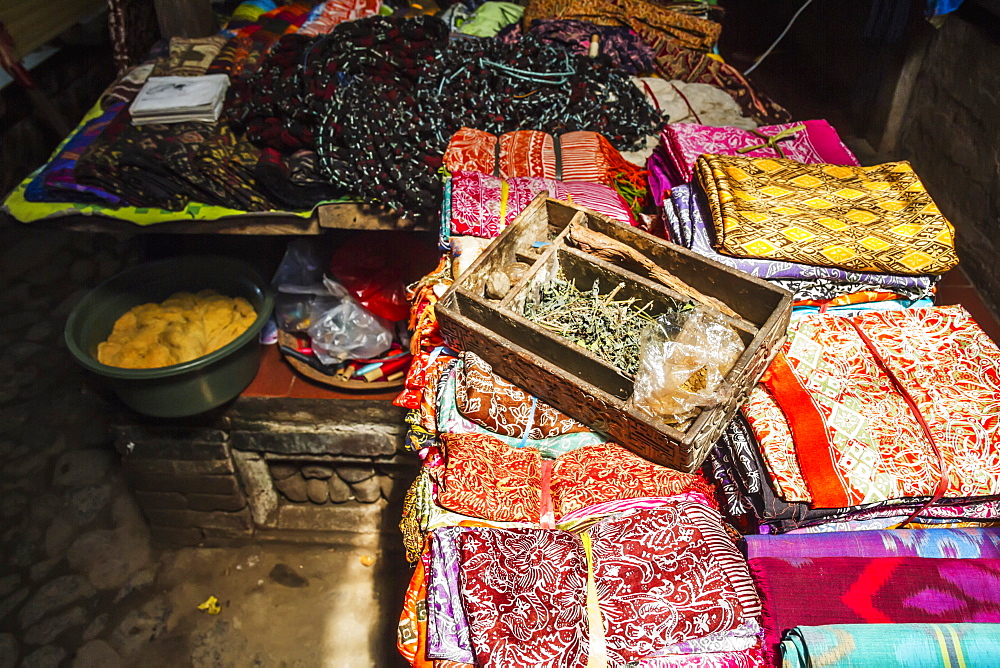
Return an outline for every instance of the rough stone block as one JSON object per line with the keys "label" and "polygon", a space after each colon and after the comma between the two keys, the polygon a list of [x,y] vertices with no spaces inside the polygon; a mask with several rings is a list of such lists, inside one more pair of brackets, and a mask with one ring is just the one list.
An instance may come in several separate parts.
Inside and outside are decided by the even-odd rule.
{"label": "rough stone block", "polygon": [[232,512],[241,510],[246,506],[247,500],[241,495],[188,494],[187,498],[188,508],[197,511],[223,511]]}
{"label": "rough stone block", "polygon": [[144,441],[172,441],[180,444],[186,442],[226,442],[226,432],[220,429],[203,428],[132,425],[115,425],[111,428],[118,439],[129,440],[139,444]]}
{"label": "rough stone block", "polygon": [[240,494],[239,484],[233,475],[203,475],[182,477],[161,475],[126,469],[126,475],[133,490],[190,493],[219,494]]}
{"label": "rough stone block", "polygon": [[175,492],[159,492],[137,491],[134,494],[137,501],[144,510],[159,509],[174,510],[188,508],[188,499],[182,494]]}
{"label": "rough stone block", "polygon": [[296,503],[305,503],[308,499],[308,491],[305,479],[301,475],[297,474],[290,477],[280,480],[275,481],[274,484],[278,491],[288,499]]}
{"label": "rough stone block", "polygon": [[148,513],[148,518],[152,526],[181,528],[190,527],[206,529],[211,528],[250,531],[253,527],[253,523],[248,511],[244,510],[232,513],[220,512],[204,512],[188,510],[153,510]]}
{"label": "rough stone block", "polygon": [[229,457],[228,444],[224,441],[204,441],[152,440],[136,441],[129,439],[118,438],[115,443],[117,449],[124,456],[135,459],[201,460],[224,459]]}
{"label": "rough stone block", "polygon": [[192,461],[180,460],[140,459],[125,458],[125,465],[128,469],[152,474],[175,476],[213,475],[226,474],[234,473],[234,466],[230,458],[218,460],[196,460]]}
{"label": "rough stone block", "polygon": [[402,441],[402,434],[394,433],[384,427],[378,428],[371,424],[371,431],[363,431],[360,426],[350,430],[319,432],[315,430],[297,432],[281,431],[234,431],[231,435],[232,446],[237,449],[284,454],[341,454],[371,457],[378,456],[389,456],[395,453]]}
{"label": "rough stone block", "polygon": [[384,524],[383,512],[386,506],[384,501],[368,504],[349,503],[319,507],[314,505],[284,505],[279,508],[279,519],[277,526],[282,529],[316,531],[338,531],[352,533],[380,533]]}

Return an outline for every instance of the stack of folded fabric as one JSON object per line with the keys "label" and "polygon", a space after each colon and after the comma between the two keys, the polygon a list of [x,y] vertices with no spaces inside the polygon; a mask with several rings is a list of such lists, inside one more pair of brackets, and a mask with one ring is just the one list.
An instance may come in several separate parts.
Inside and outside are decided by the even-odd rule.
{"label": "stack of folded fabric", "polygon": [[433,665],[438,659],[475,666],[562,666],[574,668],[590,665],[666,667],[671,666],[760,666],[759,621],[760,603],[741,556],[723,529],[719,513],[699,503],[677,500],[657,508],[620,513],[601,520],[583,532],[526,528],[461,527],[434,530],[411,582],[399,628],[399,648],[412,665]]}
{"label": "stack of folded fabric", "polygon": [[810,120],[802,122],[759,127],[755,130],[736,127],[720,127],[687,123],[671,123],[662,130],[659,144],[649,162],[651,194],[655,201],[662,201],[664,194],[674,186],[691,183],[695,175],[695,163],[700,155],[707,154],[789,159],[802,163],[824,163],[842,165],[859,165],[857,159],[843,143],[834,128],[826,120]]}
{"label": "stack of folded fabric", "polygon": [[[821,122],[812,133],[798,128],[791,140],[773,142],[773,147],[755,147],[750,151],[794,150],[799,161],[779,157],[708,154],[696,158],[693,171],[696,178],[692,186],[676,186],[664,200],[664,217],[671,239],[712,259],[781,284],[792,291],[801,305],[849,305],[853,308],[898,308],[923,305],[912,302],[929,297],[938,277],[956,265],[953,228],[942,215],[906,161],[869,167],[825,162],[842,147],[831,129]],[[700,143],[684,149],[675,148],[675,153],[686,157],[671,163],[680,178],[686,178],[684,170]],[[839,151],[843,163],[853,159],[845,149]],[[736,145],[732,153],[749,147]]]}
{"label": "stack of folded fabric", "polygon": [[1000,413],[1000,350],[961,306],[947,306],[870,312],[848,318],[825,314],[805,315],[792,321],[785,346],[742,408],[743,417],[733,422],[713,451],[710,466],[724,488],[729,512],[748,516],[750,530],[781,532],[809,527],[809,531],[892,527],[912,521],[927,525],[998,521],[1000,508]]}
{"label": "stack of folded fabric", "polygon": [[410,413],[408,443],[423,459],[423,468],[406,497],[401,527],[409,558],[417,564],[400,621],[399,650],[415,666],[428,666],[442,660],[481,666],[546,665],[585,666],[590,658],[608,666],[761,665],[759,604],[743,559],[727,532],[705,478],[649,463],[494,374],[489,365],[473,353],[437,348],[414,374],[408,395],[418,407]]}
{"label": "stack of folded fabric", "polygon": [[[792,292],[798,306],[825,301],[831,306],[888,300],[916,302],[931,298],[938,277],[930,276],[854,271],[841,268],[759,257],[755,258],[737,257],[721,253],[714,245],[715,232],[704,200],[693,185],[678,185],[672,189],[663,202],[664,225],[670,240],[717,262],[778,284]],[[915,305],[929,305],[926,301]]]}
{"label": "stack of folded fabric", "polygon": [[461,171],[453,173],[446,183],[442,211],[440,242],[443,249],[450,248],[450,237],[468,236],[489,239],[499,235],[538,194],[546,191],[549,197],[592,209],[611,218],[633,226],[637,224],[634,216],[628,205],[615,190],[603,184],[580,181],[567,182],[528,176],[503,179],[478,172]]}
{"label": "stack of folded fabric", "polygon": [[444,155],[444,167],[451,173],[462,171],[483,173],[505,179],[517,177],[534,177],[569,182],[586,182],[611,186],[626,199],[631,209],[641,207],[646,195],[645,171],[623,159],[621,155],[603,135],[595,132],[577,131],[554,136],[545,132],[525,130],[510,132],[497,136],[490,133],[469,128],[462,128],[451,137]]}
{"label": "stack of folded fabric", "polygon": [[638,225],[634,212],[645,198],[644,170],[624,160],[619,152],[599,133],[578,131],[556,136],[541,131],[515,131],[498,136],[483,131],[463,128],[452,136],[444,156],[444,165],[451,175],[445,182],[439,237],[441,249],[452,251],[456,277],[476,259],[491,239],[499,235],[538,194],[546,191],[549,197],[592,209],[629,225]]}
{"label": "stack of folded fabric", "polygon": [[1000,644],[1000,529],[917,529],[913,530],[852,532],[797,536],[748,536],[745,541],[750,567],[762,599],[766,655],[777,665],[782,657],[786,666],[929,666],[994,665]]}

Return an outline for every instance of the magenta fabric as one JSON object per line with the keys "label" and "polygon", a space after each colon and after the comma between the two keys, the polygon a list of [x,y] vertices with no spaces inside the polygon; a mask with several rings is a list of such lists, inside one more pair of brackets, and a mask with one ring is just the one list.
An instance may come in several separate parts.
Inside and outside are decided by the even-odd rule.
{"label": "magenta fabric", "polygon": [[[661,133],[661,141],[658,150],[662,151],[662,177],[668,181],[670,187],[692,181],[695,161],[701,154],[738,155],[739,149],[760,145],[767,141],[751,131],[733,127],[718,127],[680,123],[667,125]],[[785,158],[807,164],[821,163],[844,165],[859,165],[857,159],[841,140],[835,129],[826,120],[812,120],[760,127],[755,131],[763,135],[772,136],[798,125],[806,127],[778,143]],[[783,157],[776,149],[764,146],[741,154],[750,157]]]}
{"label": "magenta fabric", "polygon": [[831,624],[947,623],[973,622],[1000,623],[1000,560],[903,557],[828,557],[791,560],[764,557],[749,560],[750,568],[762,598],[765,650],[773,660],[783,633],[797,626],[819,626]]}

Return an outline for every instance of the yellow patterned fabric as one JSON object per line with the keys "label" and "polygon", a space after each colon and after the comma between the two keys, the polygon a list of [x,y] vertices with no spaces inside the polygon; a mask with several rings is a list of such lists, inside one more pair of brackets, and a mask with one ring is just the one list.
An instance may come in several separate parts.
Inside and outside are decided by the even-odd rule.
{"label": "yellow patterned fabric", "polygon": [[716,233],[716,244],[720,252],[739,257],[764,258],[861,271],[916,275],[943,274],[959,262],[954,249],[954,228],[942,215],[908,162],[892,162],[870,167],[799,163],[785,159],[713,155],[702,155],[696,163],[696,175],[707,196]]}

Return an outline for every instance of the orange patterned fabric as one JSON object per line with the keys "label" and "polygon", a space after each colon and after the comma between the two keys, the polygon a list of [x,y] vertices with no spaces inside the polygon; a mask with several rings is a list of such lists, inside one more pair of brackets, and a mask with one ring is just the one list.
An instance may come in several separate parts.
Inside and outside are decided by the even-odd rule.
{"label": "orange patterned fabric", "polygon": [[[774,479],[794,498],[806,497],[817,508],[846,507],[895,499],[932,496],[942,476],[937,450],[947,466],[947,498],[995,496],[1000,490],[1000,350],[960,306],[930,308],[871,312],[850,319],[864,332],[884,364],[916,404],[914,412],[876,361],[875,355],[846,318],[827,315],[805,316],[792,323],[783,352],[789,364],[780,374],[795,376],[787,383],[771,384],[769,392],[774,403],[754,394],[744,408]],[[795,424],[808,412],[823,420],[827,435],[804,442],[792,438]],[[785,390],[799,385],[811,398],[807,405]],[[935,443],[930,443],[919,423],[917,411],[926,423]]]}
{"label": "orange patterned fabric", "polygon": [[541,470],[541,460],[536,450],[529,448],[514,449],[494,438],[477,434],[441,434],[445,455],[445,464],[439,475],[438,505],[456,512],[493,521],[539,521]]}
{"label": "orange patterned fabric", "polygon": [[721,24],[702,18],[671,10],[658,3],[647,0],[603,0],[599,3],[592,0],[531,0],[524,11],[523,23],[527,28],[535,19],[572,19],[588,21],[597,25],[626,26],[636,30],[643,28],[653,32],[660,38],[683,47],[709,52],[715,46],[721,32]]}
{"label": "orange patterned fabric", "polygon": [[877,302],[883,301],[908,300],[907,296],[891,292],[871,290],[859,290],[859,291],[839,295],[829,299],[804,299],[795,301],[792,306],[817,306],[821,308]]}
{"label": "orange patterned fabric", "polygon": [[647,461],[613,442],[585,446],[557,457],[551,467],[551,482],[546,486],[543,477],[543,461],[535,447],[511,448],[494,437],[481,434],[441,434],[445,461],[433,471],[439,482],[437,504],[460,514],[492,521],[541,522],[544,499],[550,495],[556,521],[569,512],[613,500],[669,496],[697,491],[712,499],[712,490],[700,476],[679,472]]}
{"label": "orange patterned fabric", "polygon": [[476,354],[467,351],[461,354],[462,364],[457,367],[457,386],[456,403],[463,416],[489,430],[507,436],[518,438],[524,437],[526,425],[530,424],[527,438],[537,440],[572,433],[589,432],[588,428],[544,402],[536,401],[533,407],[531,395],[493,373],[491,366]]}
{"label": "orange patterned fabric", "polygon": [[700,476],[680,472],[648,461],[615,443],[604,443],[580,448],[560,456],[556,461],[553,472],[552,497],[559,515],[603,502],[613,500],[647,497],[665,497],[691,492],[700,492],[710,499],[715,498],[712,490]]}
{"label": "orange patterned fabric", "polygon": [[450,173],[463,171],[490,174],[503,179],[518,177],[538,177],[570,182],[580,181],[611,185],[623,180],[638,186],[643,184],[645,171],[626,161],[604,136],[594,132],[582,131],[568,132],[559,136],[558,161],[556,144],[552,135],[541,131],[525,130],[510,132],[497,136],[481,130],[462,128],[451,137],[444,158],[445,166]]}
{"label": "orange patterned fabric", "polygon": [[434,660],[426,660],[427,620],[427,609],[426,604],[427,592],[426,569],[430,556],[425,547],[422,557],[417,563],[404,599],[404,603],[397,629],[397,650],[414,668],[434,668]]}
{"label": "orange patterned fabric", "polygon": [[707,195],[719,251],[737,257],[764,258],[854,270],[912,275],[942,274],[959,263],[954,248],[954,228],[942,215],[907,162],[895,162],[869,167],[802,163],[778,158],[750,158],[737,156],[703,155],[696,162],[697,179]]}

